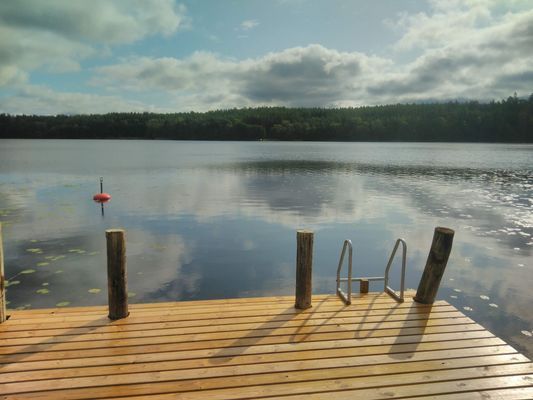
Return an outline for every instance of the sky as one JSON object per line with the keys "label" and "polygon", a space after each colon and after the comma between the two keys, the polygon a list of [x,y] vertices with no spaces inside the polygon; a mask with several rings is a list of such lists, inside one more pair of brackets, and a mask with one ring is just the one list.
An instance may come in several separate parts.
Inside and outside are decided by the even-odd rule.
{"label": "sky", "polygon": [[533,92],[533,0],[156,0],[6,0],[0,2],[0,113],[21,114],[80,114],[118,112],[181,112],[263,106],[310,107],[355,107],[369,105],[456,100],[500,100],[512,95],[527,97]]}

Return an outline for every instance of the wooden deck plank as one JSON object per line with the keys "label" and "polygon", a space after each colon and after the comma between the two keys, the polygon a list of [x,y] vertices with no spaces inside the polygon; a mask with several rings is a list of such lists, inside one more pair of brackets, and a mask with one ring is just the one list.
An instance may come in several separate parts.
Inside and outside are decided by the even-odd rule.
{"label": "wooden deck plank", "polygon": [[[148,352],[173,351],[213,350],[223,356],[226,349],[263,347],[266,345],[309,344],[313,342],[323,342],[351,340],[358,337],[352,331],[339,331],[332,333],[295,334],[275,336],[245,337],[234,339],[204,340],[202,341],[176,342],[173,337],[162,338],[161,343],[153,344],[152,338],[140,339],[122,339],[115,341],[84,342],[83,346],[78,343],[66,343],[23,346],[9,346],[0,348],[0,354],[2,360],[21,355],[28,360],[106,356],[110,354],[117,355],[132,354]],[[359,341],[382,338],[391,338],[398,339],[415,335],[426,335],[462,332],[460,333],[484,332],[484,328],[477,324],[466,324],[462,325],[454,325],[393,329],[371,331],[355,340]],[[273,351],[278,351],[277,347],[273,347]]]}
{"label": "wooden deck plank", "polygon": [[108,326],[138,328],[150,329],[152,324],[165,323],[178,323],[182,326],[208,326],[215,325],[220,326],[251,322],[257,322],[261,323],[293,320],[330,319],[336,317],[364,318],[412,314],[426,314],[436,312],[449,312],[458,311],[452,306],[444,304],[431,307],[400,308],[393,311],[387,310],[367,310],[354,311],[346,308],[334,313],[317,311],[313,314],[298,313],[294,314],[270,314],[259,316],[247,315],[228,318],[218,315],[200,319],[182,319],[171,315],[166,316],[140,317],[133,313],[126,319],[114,321],[110,321],[105,313],[99,316],[95,316],[90,320],[82,323],[78,322],[63,322],[56,320],[52,324],[48,322],[30,323],[13,323],[17,320],[13,318],[4,323],[1,333],[18,332],[25,332],[29,330],[66,329],[89,329]]}
{"label": "wooden deck plank", "polygon": [[292,296],[212,301],[132,305],[130,317],[116,321],[108,321],[106,307],[17,311],[0,328],[0,398],[67,399],[82,399],[149,396],[156,399],[182,398],[186,399],[289,398],[372,398],[456,396],[449,399],[485,393],[516,399],[531,393],[533,365],[527,358],[444,301],[440,301],[432,306],[420,305],[409,299],[400,305],[383,293],[354,297],[353,305],[345,306],[334,296],[315,296],[312,309],[294,310]]}
{"label": "wooden deck plank", "polygon": [[[256,337],[337,332],[342,331],[358,332],[355,337],[366,335],[370,336],[371,332],[383,330],[400,329],[423,327],[431,327],[453,325],[466,325],[475,323],[468,317],[454,317],[452,318],[439,318],[410,320],[386,322],[377,322],[341,323],[322,320],[322,323],[314,324],[307,324],[302,322],[296,326],[287,327],[282,324],[264,327],[263,324],[250,329],[230,329],[236,326],[229,326],[227,330],[220,332],[206,332],[202,329],[197,328],[192,332],[184,332],[180,328],[130,332],[126,334],[108,333],[95,333],[79,335],[67,335],[46,337],[22,338],[4,338],[0,343],[0,355],[2,347],[35,345],[48,346],[54,344],[78,343],[81,348],[103,347],[98,343],[111,343],[118,341],[145,340],[148,344],[163,343],[170,341],[174,343],[208,340],[235,339],[242,337]],[[59,349],[53,346],[53,350]]]}
{"label": "wooden deck plank", "polygon": [[[35,381],[23,383],[2,384],[0,388],[4,394],[61,390],[86,387],[97,388],[98,392],[105,397],[114,394],[114,387],[128,385],[151,385],[150,390],[157,390],[158,384],[165,387],[172,385],[173,392],[185,392],[193,390],[207,390],[225,388],[238,388],[240,392],[245,393],[242,389],[249,386],[268,385],[278,385],[282,394],[287,393],[283,384],[292,383],[298,383],[302,390],[307,390],[310,384],[320,381],[326,389],[330,380],[344,379],[360,377],[376,377],[380,375],[385,375],[387,379],[396,378],[395,374],[405,374],[409,372],[424,372],[430,375],[435,375],[439,371],[473,368],[486,370],[496,366],[509,367],[515,373],[526,373],[533,372],[532,364],[526,359],[523,366],[509,356],[501,357],[465,357],[460,359],[443,361],[439,360],[404,363],[400,365],[393,363],[382,365],[333,368],[321,365],[321,369],[316,369],[304,371],[295,370],[288,372],[262,372],[254,374],[236,375],[227,375],[220,377],[204,377],[199,370],[195,376],[188,379],[184,378],[184,371],[147,372],[143,373],[106,376],[71,378],[61,378]],[[66,399],[69,395],[63,394],[57,398]]]}
{"label": "wooden deck plank", "polygon": [[[173,302],[159,302],[153,303],[131,304],[129,306],[130,311],[147,312],[155,310],[192,310],[224,308],[231,306],[238,306],[240,310],[245,306],[283,305],[290,306],[294,306],[294,296],[282,296],[278,297],[241,298],[233,299],[187,301]],[[8,313],[18,318],[33,318],[41,316],[56,315],[64,315],[80,313],[87,314],[106,313],[109,307],[106,306],[85,306],[81,307],[66,307],[42,308],[23,310],[8,310]],[[371,293],[364,295],[352,295],[352,304],[387,303],[396,304],[395,300],[385,293]],[[316,307],[327,302],[331,302],[338,303],[339,299],[336,295],[313,295],[313,306]],[[414,295],[415,291],[409,292],[406,291],[406,297]]]}
{"label": "wooden deck plank", "polygon": [[476,357],[487,357],[493,359],[510,360],[514,362],[526,362],[527,358],[508,345],[488,345],[481,347],[459,348],[453,348],[453,343],[448,343],[450,348],[443,350],[418,351],[414,353],[397,353],[393,352],[384,354],[367,356],[363,355],[343,354],[332,352],[326,357],[322,354],[317,354],[318,358],[299,361],[278,359],[267,362],[251,364],[225,363],[220,365],[206,362],[197,364],[191,364],[190,360],[180,361],[139,362],[107,365],[92,367],[83,366],[18,372],[5,372],[0,374],[0,383],[4,383],[66,378],[94,376],[104,376],[135,373],[164,371],[181,371],[181,379],[187,379],[243,375],[273,372],[284,372],[310,370],[317,369],[317,360],[320,360],[320,368],[335,368],[359,366],[376,366],[382,364],[389,364],[435,360],[439,361],[459,358]]}
{"label": "wooden deck plank", "polygon": [[[410,302],[400,303],[390,302],[371,304],[357,304],[346,306],[338,301],[315,306],[304,310],[299,310],[288,304],[263,306],[257,305],[246,307],[231,307],[227,308],[223,307],[212,309],[204,309],[196,311],[192,314],[190,310],[177,310],[167,309],[150,311],[150,313],[142,313],[137,315],[137,319],[170,316],[179,320],[199,320],[209,318],[232,318],[246,316],[266,316],[264,317],[279,315],[302,315],[313,314],[318,311],[332,313],[341,313],[344,311],[367,311],[371,308],[373,310],[392,313],[398,309],[429,309],[433,306]],[[87,314],[80,312],[73,315],[59,314],[34,315],[30,318],[19,318],[11,317],[8,321],[11,325],[20,324],[28,324],[54,322],[58,323],[63,322],[79,322],[90,321],[95,318],[100,318],[103,314]],[[435,303],[433,307],[441,305],[449,305],[445,302],[441,301]],[[103,316],[108,315],[104,312]]]}
{"label": "wooden deck plank", "polygon": [[[235,365],[250,365],[262,363],[304,360],[319,360],[327,358],[392,354],[399,359],[408,358],[421,351],[430,351],[448,349],[465,349],[489,346],[500,346],[505,344],[501,339],[497,338],[486,332],[482,332],[477,335],[460,333],[446,335],[446,340],[432,340],[434,337],[415,336],[411,338],[410,342],[398,343],[391,339],[387,340],[382,340],[377,344],[369,343],[368,347],[361,343],[337,342],[314,342],[315,348],[295,349],[293,345],[288,348],[281,348],[282,351],[275,351],[270,347],[263,349],[246,349],[224,350],[224,355],[212,356],[217,354],[211,351],[165,352],[83,358],[62,359],[38,361],[32,361],[22,357],[14,360],[10,363],[0,364],[1,372],[30,371],[58,368],[74,368],[92,366],[105,366],[144,363],[157,363],[167,361],[179,361],[182,368],[206,368],[218,365],[230,366]],[[442,335],[439,339],[444,339]]]}
{"label": "wooden deck plank", "polygon": [[465,318],[463,314],[458,311],[440,311],[434,310],[428,313],[398,313],[383,316],[375,315],[360,317],[342,317],[297,319],[293,318],[282,320],[277,319],[272,322],[250,322],[247,318],[230,321],[235,323],[216,325],[217,320],[209,320],[210,324],[206,325],[193,325],[180,322],[170,322],[147,324],[117,325],[111,324],[95,327],[47,329],[24,331],[12,331],[0,332],[0,340],[7,339],[39,338],[45,340],[52,337],[73,336],[93,338],[106,334],[126,333],[130,335],[139,337],[156,336],[161,332],[188,333],[193,333],[200,330],[204,333],[213,332],[223,332],[261,328],[266,329],[282,327],[318,326],[336,324],[383,323],[422,320],[429,320],[451,318]]}
{"label": "wooden deck plank", "polygon": [[[370,375],[366,374],[359,377],[332,378],[326,374],[322,379],[316,375],[314,380],[300,382],[278,383],[249,386],[242,386],[238,381],[233,383],[233,387],[212,389],[207,385],[205,380],[189,381],[185,387],[174,381],[140,383],[131,383],[126,385],[94,386],[98,380],[91,378],[92,382],[87,382],[87,387],[81,387],[58,390],[36,391],[25,393],[17,393],[21,398],[36,399],[52,398],[68,400],[91,399],[136,395],[149,395],[154,399],[159,399],[157,395],[166,393],[179,394],[179,398],[188,399],[253,399],[265,397],[282,396],[301,394],[310,394],[325,392],[351,391],[356,389],[381,388],[385,386],[393,386],[415,384],[422,382],[427,383],[440,383],[443,390],[449,381],[458,380],[465,382],[478,381],[482,378],[490,377],[494,381],[504,381],[521,375],[520,384],[526,386],[528,380],[533,379],[533,362],[524,364],[510,364],[491,366],[472,367],[444,370],[432,370],[420,372],[409,372],[397,374]],[[478,389],[486,389],[483,385]]]}

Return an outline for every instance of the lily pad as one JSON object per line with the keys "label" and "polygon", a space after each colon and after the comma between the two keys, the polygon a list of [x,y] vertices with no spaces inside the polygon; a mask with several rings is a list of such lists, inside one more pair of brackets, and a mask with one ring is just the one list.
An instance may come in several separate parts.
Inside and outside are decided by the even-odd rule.
{"label": "lily pad", "polygon": [[46,288],[44,288],[36,290],[36,293],[41,294],[46,294],[50,293],[50,290]]}
{"label": "lily pad", "polygon": [[88,290],[89,293],[96,294],[101,292],[101,289],[97,288],[92,288]]}
{"label": "lily pad", "polygon": [[56,303],[56,307],[64,307],[70,305],[70,302],[66,301],[62,302],[60,302]]}
{"label": "lily pad", "polygon": [[38,254],[42,253],[42,249],[38,248],[29,248],[25,250],[32,253],[34,253]]}
{"label": "lily pad", "polygon": [[27,269],[20,272],[22,274],[30,274],[36,272],[34,269]]}

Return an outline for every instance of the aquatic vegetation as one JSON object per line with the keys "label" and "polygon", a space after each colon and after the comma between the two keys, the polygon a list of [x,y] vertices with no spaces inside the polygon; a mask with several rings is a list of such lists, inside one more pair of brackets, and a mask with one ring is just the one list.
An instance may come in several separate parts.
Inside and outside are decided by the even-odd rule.
{"label": "aquatic vegetation", "polygon": [[37,271],[33,269],[27,269],[22,271],[19,273],[24,274],[29,274],[34,273]]}
{"label": "aquatic vegetation", "polygon": [[41,254],[43,253],[42,249],[38,248],[29,248],[25,250],[28,252],[37,254]]}
{"label": "aquatic vegetation", "polygon": [[36,290],[36,293],[41,294],[46,294],[50,293],[50,290],[46,288],[44,288]]}
{"label": "aquatic vegetation", "polygon": [[49,262],[40,262],[36,264],[38,267],[41,267],[49,265]]}
{"label": "aquatic vegetation", "polygon": [[5,283],[6,288],[7,287],[16,285],[20,284],[20,281],[16,280],[11,281],[7,280]]}
{"label": "aquatic vegetation", "polygon": [[69,249],[68,252],[71,253],[83,254],[87,252],[86,251],[82,249]]}

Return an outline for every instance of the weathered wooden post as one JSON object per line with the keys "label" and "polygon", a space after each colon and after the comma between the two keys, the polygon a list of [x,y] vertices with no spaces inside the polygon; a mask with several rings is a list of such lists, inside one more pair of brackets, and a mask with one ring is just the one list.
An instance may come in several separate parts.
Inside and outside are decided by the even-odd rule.
{"label": "weathered wooden post", "polygon": [[314,235],[313,231],[299,230],[297,232],[297,246],[296,269],[296,293],[295,308],[300,309],[306,309],[312,307],[312,272],[313,250],[313,243]]}
{"label": "weathered wooden post", "polygon": [[5,293],[6,283],[4,273],[4,265],[3,248],[2,229],[2,225],[0,222],[0,323],[5,322],[7,318],[6,307],[6,300]]}
{"label": "weathered wooden post", "polygon": [[433,239],[427,261],[414,300],[423,304],[433,304],[443,275],[445,270],[452,247],[454,232],[452,229],[441,227],[436,227],[434,233]]}
{"label": "weathered wooden post", "polygon": [[367,294],[369,291],[369,280],[367,279],[361,279],[360,282],[360,293],[363,294]]}
{"label": "weathered wooden post", "polygon": [[124,230],[117,229],[106,230],[107,254],[108,295],[109,311],[109,318],[115,320],[127,317],[129,315],[128,308],[126,266],[126,257],[125,234]]}

